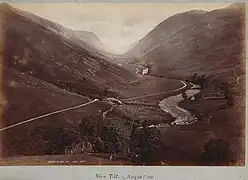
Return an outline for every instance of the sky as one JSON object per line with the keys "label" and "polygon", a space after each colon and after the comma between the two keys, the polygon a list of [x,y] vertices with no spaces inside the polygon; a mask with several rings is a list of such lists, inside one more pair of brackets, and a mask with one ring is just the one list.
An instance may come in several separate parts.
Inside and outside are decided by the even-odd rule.
{"label": "sky", "polygon": [[98,3],[29,3],[13,3],[12,6],[32,13],[55,22],[72,29],[89,31],[95,33],[106,46],[111,49],[112,52],[119,54],[123,53],[128,50],[131,44],[142,38],[148,33],[157,25],[170,16],[179,13],[194,9],[205,10],[211,10],[225,7],[231,4],[223,3],[151,3],[111,3],[100,4]]}

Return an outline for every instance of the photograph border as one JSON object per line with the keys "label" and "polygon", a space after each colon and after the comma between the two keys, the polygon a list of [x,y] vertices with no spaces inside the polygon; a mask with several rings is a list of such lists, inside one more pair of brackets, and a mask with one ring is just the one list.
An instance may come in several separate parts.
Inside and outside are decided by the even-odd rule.
{"label": "photograph border", "polygon": [[[146,180],[217,180],[248,180],[248,173],[247,164],[248,160],[247,153],[248,152],[247,137],[248,132],[247,127],[247,117],[248,111],[246,107],[246,116],[245,129],[246,135],[245,166],[235,167],[204,167],[170,166],[172,167],[164,166],[150,166],[146,167],[138,166],[85,166],[87,165],[79,166],[5,166],[0,166],[0,180],[51,180],[91,180],[95,179],[102,180],[100,179],[127,180],[139,180],[140,178]],[[166,0],[155,0],[157,1],[149,0],[52,0],[54,1],[46,0],[43,1],[39,0],[0,0],[0,2],[12,3],[17,2],[42,2],[47,3],[53,2],[60,3],[64,2],[95,3],[195,3],[236,2],[244,2],[246,1],[233,1],[229,0],[223,1],[199,1],[194,0],[190,1],[182,0],[178,1]],[[246,33],[247,31],[247,19],[248,15],[246,12]],[[246,77],[246,87],[248,82]],[[246,89],[246,99],[248,90]],[[246,34],[246,43],[248,38]],[[246,63],[246,72],[248,68]],[[248,7],[246,2],[246,10]],[[246,50],[247,52],[247,47],[245,43]],[[113,173],[113,176],[109,175]],[[114,176],[116,174],[116,179]],[[247,62],[247,55],[246,60]]]}

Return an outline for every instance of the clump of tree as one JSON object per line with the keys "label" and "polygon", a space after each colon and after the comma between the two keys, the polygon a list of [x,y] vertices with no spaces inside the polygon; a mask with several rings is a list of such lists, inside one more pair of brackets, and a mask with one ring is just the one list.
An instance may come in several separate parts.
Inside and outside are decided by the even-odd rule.
{"label": "clump of tree", "polygon": [[121,152],[122,150],[122,138],[117,129],[112,126],[108,127],[106,126],[102,128],[101,136],[103,143],[103,151],[109,153],[113,154],[117,154]]}
{"label": "clump of tree", "polygon": [[[28,142],[27,149],[22,148],[25,153],[21,151],[16,153],[22,155],[33,155],[56,154],[64,154],[66,150],[71,149],[77,144],[83,142],[87,142],[91,144],[95,141],[99,134],[98,121],[97,117],[93,118],[90,117],[82,119],[79,123],[63,124],[55,124],[57,125],[47,124],[38,125],[35,127],[33,127],[28,131],[23,134],[25,138],[21,137],[15,137],[12,142],[13,146],[20,146],[26,142]],[[30,150],[30,145],[32,147]]]}
{"label": "clump of tree", "polygon": [[228,106],[232,107],[233,105],[234,107],[234,100],[232,92],[228,92],[226,95],[227,102]]}
{"label": "clump of tree", "polygon": [[35,146],[38,150],[35,151],[39,153],[37,153],[32,155],[41,154],[64,154],[68,150],[73,149],[77,145],[83,142],[92,145],[93,150],[96,152],[102,152],[114,154],[118,154],[123,152],[127,150],[127,140],[129,137],[129,133],[126,137],[112,122],[109,124],[99,124],[102,122],[100,117],[89,117],[82,119],[79,123],[69,124],[64,124],[59,127],[55,126],[47,125],[42,125],[30,131],[28,137],[36,137],[31,139],[36,139],[32,141],[32,146]]}
{"label": "clump of tree", "polygon": [[201,153],[200,160],[200,164],[203,165],[211,165],[215,166],[226,165],[230,165],[232,161],[232,154],[230,146],[228,142],[222,139],[214,138],[216,139],[210,139],[204,146],[203,152]]}
{"label": "clump of tree", "polygon": [[138,125],[135,125],[132,130],[130,139],[131,139],[130,149],[131,153],[133,153],[137,155],[137,158],[140,163],[148,163],[154,161],[156,158],[156,156],[160,150],[161,146],[161,132],[157,129],[159,128],[150,128],[146,126],[143,126],[148,122],[143,122],[141,127],[138,127]]}
{"label": "clump of tree", "polygon": [[35,146],[39,146],[38,145],[43,147],[43,154],[64,154],[65,150],[67,147],[71,147],[76,143],[80,142],[80,134],[78,130],[74,129],[74,127],[70,126],[70,125],[66,127],[52,127],[47,125],[43,125],[36,128],[31,131],[32,138],[33,137],[35,137],[40,136],[39,141],[37,141],[37,138],[35,138],[37,142],[35,142]]}
{"label": "clump of tree", "polygon": [[205,74],[201,74],[195,73],[191,76],[187,77],[187,81],[189,82],[193,82],[192,83],[200,85],[201,89],[203,89],[207,87],[209,83],[209,81],[206,75]]}
{"label": "clump of tree", "polygon": [[182,97],[185,99],[187,99],[187,94],[184,92],[186,91],[182,92]]}
{"label": "clump of tree", "polygon": [[79,126],[80,135],[82,139],[82,140],[90,142],[93,142],[96,138],[98,134],[98,126],[97,121],[92,118],[86,118],[84,119],[80,122],[78,126]]}
{"label": "clump of tree", "polygon": [[104,141],[100,138],[102,137],[98,137],[94,140],[93,145],[93,151],[96,152],[104,152]]}
{"label": "clump of tree", "polygon": [[232,87],[230,83],[226,81],[224,82],[222,82],[220,86],[220,91],[224,96],[227,101],[228,106],[232,106],[231,107],[234,105],[234,99],[232,91]]}

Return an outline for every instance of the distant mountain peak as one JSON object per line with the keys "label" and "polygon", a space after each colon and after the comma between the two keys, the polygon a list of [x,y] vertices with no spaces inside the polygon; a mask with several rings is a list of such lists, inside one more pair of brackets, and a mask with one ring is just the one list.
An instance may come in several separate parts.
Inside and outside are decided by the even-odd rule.
{"label": "distant mountain peak", "polygon": [[8,8],[12,7],[7,3],[0,3],[0,7],[10,7]]}
{"label": "distant mountain peak", "polygon": [[239,3],[234,3],[228,6],[226,9],[238,11],[243,11],[244,13],[246,6],[246,4],[245,3],[237,2]]}
{"label": "distant mountain peak", "polygon": [[241,2],[243,3],[239,2],[235,2],[237,3],[233,3],[227,7],[230,8],[237,9],[235,8],[239,9],[243,9],[245,7],[245,3]]}
{"label": "distant mountain peak", "polygon": [[2,12],[8,10],[12,10],[13,9],[9,4],[5,3],[0,3],[0,12]]}
{"label": "distant mountain peak", "polygon": [[187,13],[192,14],[204,14],[208,11],[194,9],[193,10],[187,11]]}
{"label": "distant mountain peak", "polygon": [[81,30],[76,30],[75,32],[79,35],[81,35],[86,36],[86,35],[90,37],[90,38],[94,38],[96,40],[100,41],[100,40],[93,32]]}

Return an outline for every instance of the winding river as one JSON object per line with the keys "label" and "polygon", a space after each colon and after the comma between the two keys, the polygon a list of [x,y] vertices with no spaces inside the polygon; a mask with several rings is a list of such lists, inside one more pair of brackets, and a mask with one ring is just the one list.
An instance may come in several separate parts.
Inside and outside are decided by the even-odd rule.
{"label": "winding river", "polygon": [[[196,122],[197,120],[197,118],[192,114],[188,111],[184,109],[179,107],[178,104],[180,102],[184,99],[181,94],[176,94],[178,95],[168,97],[160,101],[159,105],[163,111],[164,111],[171,114],[172,116],[176,118],[174,122],[170,123],[172,124],[181,125],[188,125]],[[192,85],[194,86],[190,89],[185,91],[187,97],[191,97],[200,92],[200,90],[194,88],[198,88],[198,86],[196,85]],[[156,126],[159,127],[167,127],[171,125],[169,124],[160,124]]]}

